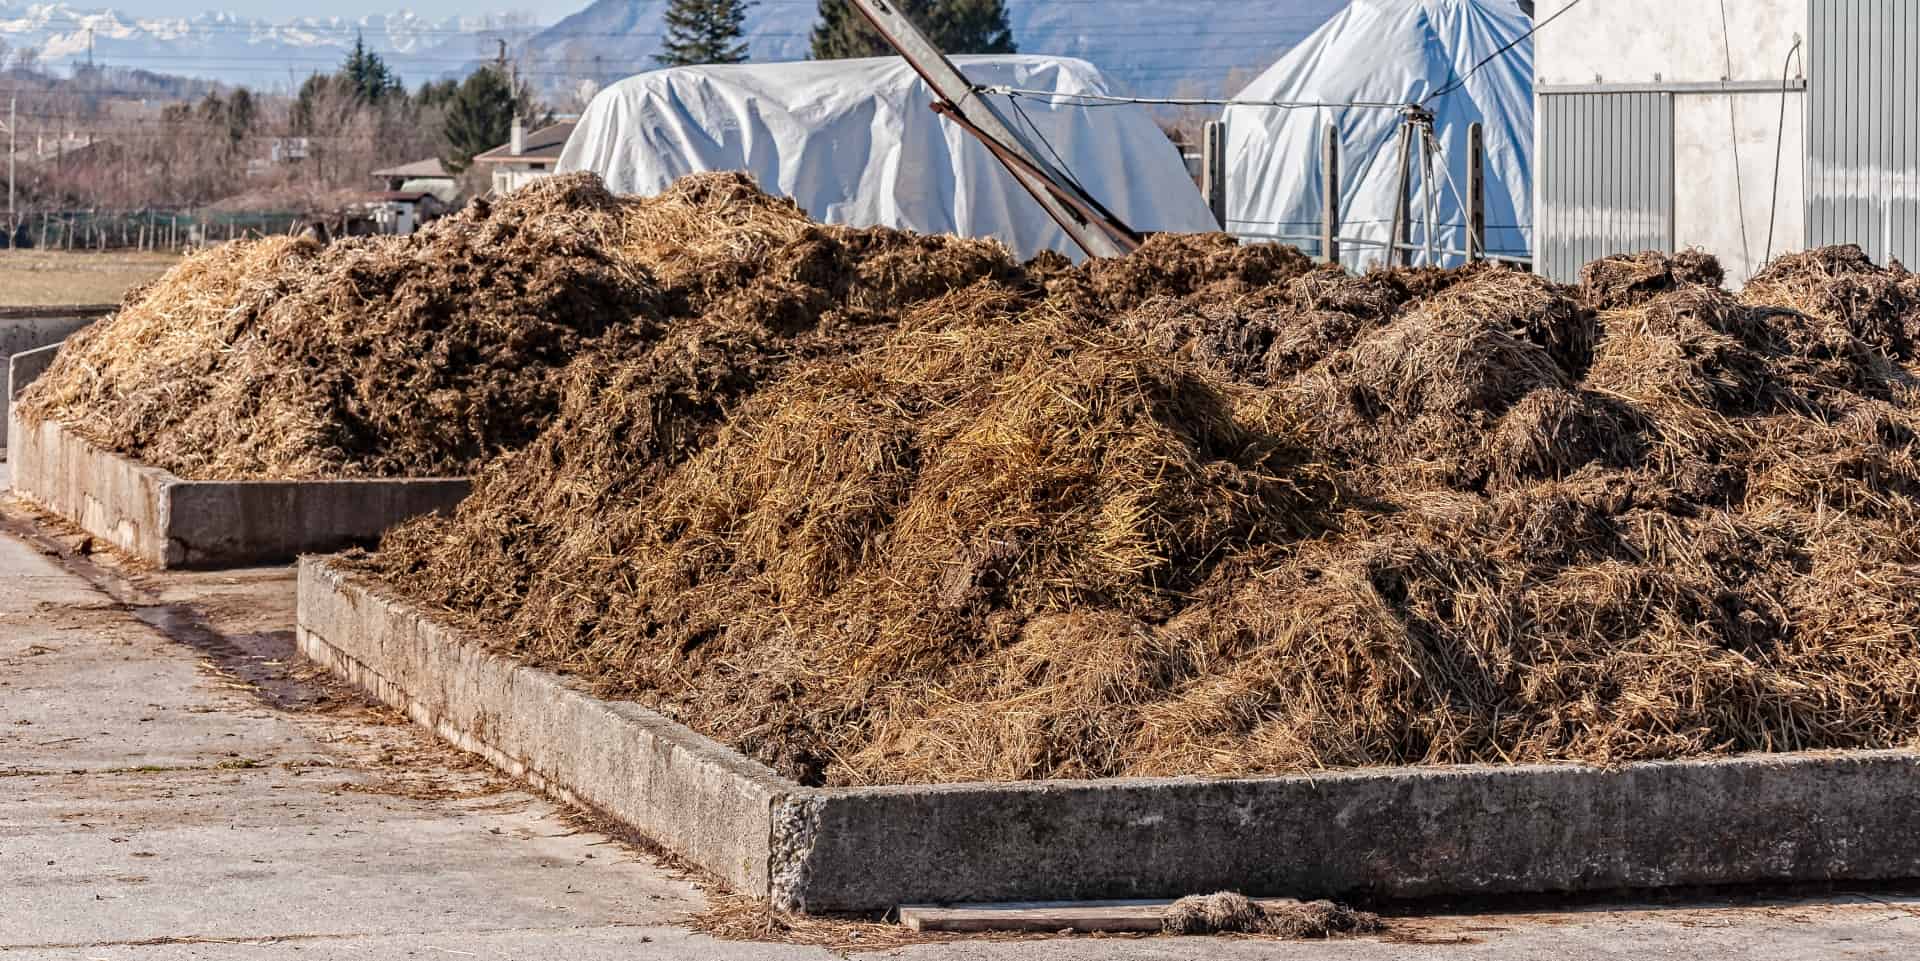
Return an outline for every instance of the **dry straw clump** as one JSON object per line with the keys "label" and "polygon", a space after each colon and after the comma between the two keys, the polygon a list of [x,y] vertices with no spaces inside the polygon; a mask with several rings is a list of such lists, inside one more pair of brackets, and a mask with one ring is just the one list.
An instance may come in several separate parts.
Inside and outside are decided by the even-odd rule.
{"label": "dry straw clump", "polygon": [[1903,360],[1913,361],[1915,345],[1920,342],[1920,282],[1896,262],[1887,269],[1877,268],[1858,246],[1844,245],[1781,256],[1755,275],[1743,292],[1743,298],[1749,305],[1786,308],[1838,325],[1870,347]]}
{"label": "dry straw clump", "polygon": [[[456,517],[423,519],[393,533],[365,565],[414,595],[445,606],[509,650],[652,705],[808,783],[836,785],[1135,775],[1247,775],[1366,765],[1579,759],[1606,762],[1727,752],[1906,745],[1920,729],[1914,384],[1907,358],[1866,336],[1902,321],[1817,307],[1838,296],[1810,282],[1799,309],[1726,294],[1710,261],[1633,259],[1636,280],[1566,288],[1498,267],[1345,276],[1213,238],[1160,239],[1128,263],[1010,265],[955,251],[921,264],[920,280],[874,287],[912,293],[858,350],[820,349],[693,417],[647,391],[685,352],[665,349],[570,372],[558,418],[528,447],[493,463]],[[860,274],[872,255],[858,252],[835,269]]]}
{"label": "dry straw clump", "polygon": [[1724,270],[1713,256],[1698,250],[1688,250],[1670,256],[1656,251],[1608,256],[1585,265],[1580,271],[1579,294],[1586,303],[1601,309],[1634,306],[1654,297],[1687,286],[1720,287],[1724,281]]}
{"label": "dry straw clump", "polygon": [[1329,901],[1260,903],[1235,892],[1220,892],[1215,894],[1189,896],[1173,902],[1163,911],[1162,928],[1165,933],[1176,935],[1205,935],[1227,933],[1259,934],[1288,939],[1323,939],[1341,935],[1365,934],[1381,931],[1382,923],[1377,915],[1348,908]]}

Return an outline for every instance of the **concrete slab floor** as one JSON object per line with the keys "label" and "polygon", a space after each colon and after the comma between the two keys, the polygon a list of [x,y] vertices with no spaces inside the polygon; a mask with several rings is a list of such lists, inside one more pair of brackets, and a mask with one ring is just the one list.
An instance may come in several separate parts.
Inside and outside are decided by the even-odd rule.
{"label": "concrete slab floor", "polygon": [[[675,873],[570,819],[567,812],[357,698],[293,660],[291,570],[120,576],[112,597],[17,536],[0,536],[0,960],[356,958],[625,959],[817,959],[836,955],[821,948],[720,942],[690,930],[683,920],[705,906],[700,891]],[[1330,959],[1897,958],[1920,953],[1920,897],[1884,894],[1658,907],[1630,905],[1396,918],[1386,936],[1323,944],[1220,939],[1072,939],[926,944],[881,953],[915,961],[1223,958]],[[0,505],[17,527],[20,511]]]}

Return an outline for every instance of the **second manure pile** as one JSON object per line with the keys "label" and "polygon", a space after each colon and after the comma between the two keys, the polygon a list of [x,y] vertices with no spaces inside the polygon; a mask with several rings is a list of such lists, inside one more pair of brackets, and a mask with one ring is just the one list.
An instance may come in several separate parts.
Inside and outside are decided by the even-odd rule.
{"label": "second manure pile", "polygon": [[627,359],[654,365],[647,389],[682,413],[662,422],[667,434],[714,419],[729,400],[793,359],[853,349],[892,323],[901,308],[948,285],[1017,270],[995,244],[816,226],[789,202],[768,198],[741,174],[689,176],[657,198],[615,199],[592,174],[547,178],[493,203],[481,201],[410,236],[357,238],[326,245],[289,237],[232,243],[202,251],[129,298],[115,315],[75,336],[22,401],[22,416],[58,420],[100,445],[194,479],[296,479],[466,475],[494,456],[531,442],[556,413],[574,360],[590,371]]}
{"label": "second manure pile", "polygon": [[[532,444],[491,464],[456,517],[422,519],[396,531],[362,564],[408,594],[441,605],[505,649],[653,706],[806,782],[835,785],[1173,774],[1246,775],[1368,765],[1578,759],[1607,762],[1728,752],[1909,745],[1920,730],[1920,592],[1913,364],[1910,280],[1829,250],[1776,264],[1741,301],[1721,290],[1710,259],[1618,258],[1594,265],[1578,289],[1493,267],[1344,276],[1283,251],[1205,238],[1158,238],[1134,258],[1076,268],[1046,259],[1014,271],[930,268],[867,347],[795,360],[691,433],[651,388],[685,353],[669,350],[569,372],[556,419]],[[890,277],[858,255],[833,269]]]}

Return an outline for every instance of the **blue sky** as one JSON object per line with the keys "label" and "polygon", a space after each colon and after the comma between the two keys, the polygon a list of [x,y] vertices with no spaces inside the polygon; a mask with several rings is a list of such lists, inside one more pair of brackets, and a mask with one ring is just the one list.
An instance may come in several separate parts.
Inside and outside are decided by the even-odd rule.
{"label": "blue sky", "polygon": [[282,21],[301,16],[330,16],[359,17],[371,14],[387,14],[404,8],[434,19],[460,15],[475,15],[509,10],[534,14],[540,23],[551,23],[585,6],[589,0],[503,0],[477,3],[472,0],[333,0],[321,5],[288,3],[282,0],[113,0],[67,0],[72,6],[83,8],[107,7],[137,16],[192,16],[211,11],[225,11],[246,17]]}

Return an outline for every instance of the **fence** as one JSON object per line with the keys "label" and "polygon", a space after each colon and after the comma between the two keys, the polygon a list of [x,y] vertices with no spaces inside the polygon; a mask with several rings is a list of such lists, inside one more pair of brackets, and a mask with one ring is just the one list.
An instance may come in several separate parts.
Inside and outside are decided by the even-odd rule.
{"label": "fence", "polygon": [[[1439,145],[1432,132],[1432,114],[1411,107],[1403,118],[1398,145],[1399,196],[1385,241],[1344,232],[1355,225],[1343,221],[1338,126],[1327,125],[1320,159],[1323,205],[1318,223],[1274,226],[1313,227],[1312,232],[1285,229],[1232,231],[1243,239],[1281,242],[1293,245],[1324,262],[1340,262],[1343,254],[1358,249],[1390,251],[1385,259],[1396,265],[1441,264],[1451,257],[1469,262],[1500,261],[1531,269],[1532,253],[1489,250],[1487,239],[1484,127],[1476,122],[1469,127],[1466,166],[1466,185],[1461,205],[1465,213],[1465,222],[1443,222],[1434,216],[1441,183],[1431,176]],[[1217,223],[1227,226],[1225,128],[1219,120],[1206,124],[1200,166],[1201,188]],[[1413,197],[1422,197],[1422,209],[1415,211]]]}
{"label": "fence", "polygon": [[0,231],[0,247],[15,245],[47,249],[179,251],[188,247],[233,239],[294,232],[311,219],[311,215],[294,212],[214,212],[195,210],[147,210],[125,211],[46,211],[21,215],[15,223]]}

